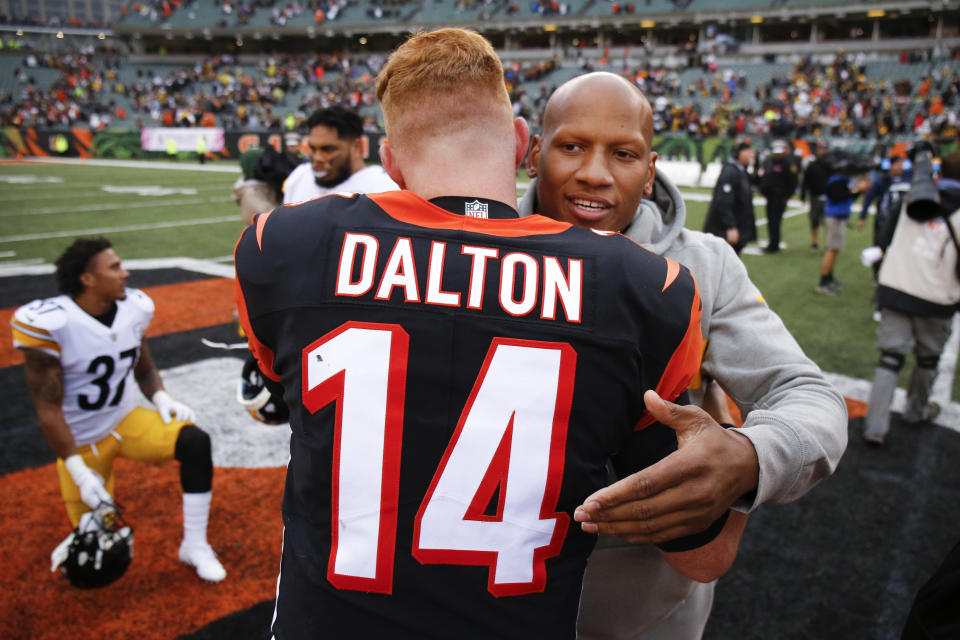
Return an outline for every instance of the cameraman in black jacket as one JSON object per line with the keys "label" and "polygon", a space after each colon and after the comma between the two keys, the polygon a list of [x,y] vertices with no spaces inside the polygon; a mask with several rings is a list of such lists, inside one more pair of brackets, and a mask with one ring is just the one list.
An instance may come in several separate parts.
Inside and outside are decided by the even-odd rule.
{"label": "cameraman in black jacket", "polygon": [[704,232],[725,238],[738,254],[748,242],[756,238],[755,214],[752,198],[751,178],[748,171],[754,160],[755,154],[751,141],[745,138],[734,144],[732,156],[723,166],[714,189],[704,225]]}

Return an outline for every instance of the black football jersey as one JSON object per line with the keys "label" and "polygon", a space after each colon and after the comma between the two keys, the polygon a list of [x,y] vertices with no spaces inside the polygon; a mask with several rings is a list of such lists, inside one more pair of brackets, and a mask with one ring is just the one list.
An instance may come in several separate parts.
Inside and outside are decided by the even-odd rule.
{"label": "black football jersey", "polygon": [[630,441],[649,451],[668,451],[675,438],[669,429],[646,429],[642,391],[655,388],[666,399],[678,397],[698,369],[701,352],[700,304],[693,279],[684,267],[644,250],[622,235],[588,231],[536,215],[521,219],[503,203],[475,198],[423,199],[407,190],[374,195],[328,196],[260,215],[241,237],[236,248],[237,296],[241,322],[264,374],[283,385],[292,434],[283,508],[283,550],[273,631],[276,638],[574,638],[582,575],[596,536],[583,533],[571,515],[584,498],[606,484],[605,463]]}

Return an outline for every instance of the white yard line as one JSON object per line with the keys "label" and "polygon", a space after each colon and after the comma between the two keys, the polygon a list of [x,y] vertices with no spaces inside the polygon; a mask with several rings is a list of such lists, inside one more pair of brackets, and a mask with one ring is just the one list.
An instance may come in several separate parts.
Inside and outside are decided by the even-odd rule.
{"label": "white yard line", "polygon": [[[12,212],[6,211],[0,213],[0,217],[13,217],[39,215],[48,215],[115,210],[189,205],[207,203],[221,203],[225,205],[229,203],[228,196],[213,198],[196,198],[173,200],[155,200],[132,203],[128,201],[119,203],[88,205],[80,207],[56,207],[41,209],[29,209]],[[103,197],[110,197],[108,194]]]}
{"label": "white yard line", "polygon": [[[44,195],[22,195],[22,197],[8,197],[5,192],[2,197],[3,203],[18,202],[32,202],[40,200],[47,200],[71,198],[87,199],[97,197],[107,198],[120,196],[139,195],[137,194],[111,193],[104,190],[103,185],[79,185],[72,182],[65,191],[70,193],[50,193],[54,185],[50,185],[43,189]],[[152,186],[169,189],[190,189],[196,191],[220,191],[226,193],[225,197],[230,197],[223,185],[209,185],[185,186],[181,183],[171,184],[152,184]],[[20,185],[12,185],[18,195],[22,193]],[[141,197],[163,198],[168,196],[150,195]],[[10,185],[0,185],[0,192]]]}
{"label": "white yard line", "polygon": [[72,165],[98,167],[136,168],[181,171],[225,173],[241,174],[241,169],[239,163],[223,164],[211,163],[202,165],[198,163],[186,161],[182,162],[170,162],[139,160],[95,159],[67,158],[63,157],[55,158],[30,157],[22,160],[18,165]]}
{"label": "white yard line", "polygon": [[154,230],[158,229],[184,227],[232,222],[236,222],[239,218],[235,215],[177,221],[163,222],[134,225],[93,228],[46,233],[27,234],[10,236],[0,236],[0,244],[9,243],[88,235],[120,233],[125,232]]}
{"label": "white yard line", "polygon": [[[960,315],[954,318],[954,331],[941,359],[932,396],[943,407],[936,423],[960,432],[960,404],[949,401],[960,345]],[[60,158],[55,160],[36,158],[29,161],[36,164],[61,164],[131,168],[146,168],[176,171],[197,171],[239,173],[239,166],[222,166],[187,163],[176,164],[160,162]],[[220,277],[233,277],[232,255],[207,260],[176,258],[133,260],[123,260],[127,269],[178,268]],[[100,233],[112,233],[230,222],[237,218],[233,215],[189,221],[158,223],[55,233],[0,237],[0,242],[13,242]],[[869,399],[870,381],[856,379],[840,374],[824,373],[845,397],[865,402]],[[156,206],[175,206],[227,200],[226,199],[199,199],[129,204],[121,206],[105,205],[89,208],[34,210],[29,214],[64,213],[72,211],[114,209]],[[53,273],[54,267],[49,264],[0,264],[0,276],[35,275]],[[799,200],[790,200],[784,219],[807,214],[807,205]],[[683,199],[698,202],[710,202],[712,194],[680,191]],[[893,411],[902,411],[905,404],[905,390],[897,389],[892,407]],[[530,181],[516,181],[517,190],[525,191],[530,186]],[[755,205],[765,205],[765,199],[758,197],[753,199]],[[757,220],[757,226],[767,225],[766,217]]]}
{"label": "white yard line", "polygon": [[[960,432],[960,403],[949,401],[960,345],[960,315],[956,315],[953,322],[953,332],[940,360],[932,398],[940,403],[941,413],[936,422],[940,425]],[[124,266],[131,270],[167,268],[177,268],[213,276],[231,278],[235,275],[231,256],[222,256],[206,260],[183,257],[140,259],[124,259]],[[844,375],[825,372],[825,376],[845,397],[864,402],[869,399],[871,381],[856,379]],[[0,277],[53,274],[55,265],[46,264],[0,264]],[[906,392],[902,389],[897,389],[891,409],[895,411],[902,411],[905,405]],[[232,216],[225,220],[233,220]]]}
{"label": "white yard line", "polygon": [[[141,259],[123,259],[123,266],[129,270],[176,268],[219,277],[233,277],[234,273],[232,262],[232,256],[222,256],[208,260],[185,257],[155,258]],[[48,263],[41,264],[19,265],[0,264],[0,278],[7,277],[29,275],[42,275],[55,273],[55,265]],[[226,257],[231,261],[229,265],[220,264]]]}
{"label": "white yard line", "polygon": [[[954,314],[952,332],[938,363],[938,373],[934,383],[930,399],[937,402],[941,408],[941,413],[935,420],[936,424],[960,432],[960,404],[950,400],[960,345],[960,314]],[[825,373],[825,377],[846,397],[866,403],[869,400],[871,381],[855,379],[841,374]],[[906,390],[898,388],[895,392],[891,410],[902,412],[906,405]]]}
{"label": "white yard line", "polygon": [[[955,314],[953,319],[951,335],[945,346],[938,363],[938,372],[932,390],[930,400],[937,402],[942,408],[950,405],[951,392],[958,359],[958,351],[960,351],[960,314]],[[960,430],[960,414],[952,421],[953,428]],[[938,422],[944,419],[940,418]]]}

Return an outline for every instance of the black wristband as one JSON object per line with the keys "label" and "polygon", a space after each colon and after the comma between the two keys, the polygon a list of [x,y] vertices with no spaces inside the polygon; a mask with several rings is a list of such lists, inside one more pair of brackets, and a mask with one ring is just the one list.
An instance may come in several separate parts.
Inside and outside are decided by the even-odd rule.
{"label": "black wristband", "polygon": [[687,551],[701,547],[710,542],[718,536],[725,525],[730,514],[730,509],[727,509],[720,518],[715,521],[706,529],[699,533],[674,539],[657,545],[661,550],[667,552],[676,552]]}

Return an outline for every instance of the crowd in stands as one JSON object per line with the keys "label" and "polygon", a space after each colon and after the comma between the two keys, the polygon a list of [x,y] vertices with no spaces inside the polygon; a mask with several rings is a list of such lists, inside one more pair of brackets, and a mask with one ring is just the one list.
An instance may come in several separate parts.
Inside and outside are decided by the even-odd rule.
{"label": "crowd in stands", "polygon": [[180,8],[181,0],[138,0],[130,4],[129,9],[125,5],[122,11],[123,15],[127,15],[129,11],[145,16],[149,16],[151,20],[155,22],[161,19],[167,20],[176,9]]}
{"label": "crowd in stands", "polygon": [[[0,96],[0,117],[4,126],[107,125],[126,118],[125,126],[216,126],[254,130],[287,127],[290,113],[298,123],[314,109],[334,103],[348,104],[368,114],[375,113],[373,83],[383,57],[372,56],[362,62],[343,55],[308,55],[262,58],[255,67],[240,67],[229,54],[208,58],[192,66],[177,67],[161,73],[139,68],[134,79],[120,77],[121,57],[94,54],[89,48],[75,53],[42,56],[33,63],[61,71],[52,86],[43,87],[30,83],[29,62],[14,72],[21,89]],[[606,57],[598,63],[582,64],[584,71],[598,66],[621,73],[635,83],[652,100],[656,132],[684,134],[695,137],[721,135],[731,136],[782,137],[813,135],[881,139],[890,136],[931,135],[955,138],[960,127],[960,77],[945,64],[933,64],[928,75],[893,80],[867,76],[864,56],[838,53],[828,65],[804,57],[786,74],[772,74],[767,81],[754,84],[731,68],[720,68],[716,59],[704,58],[699,74],[645,64],[635,66],[611,63]],[[506,78],[517,115],[528,118],[536,129],[543,105],[556,84],[551,75],[562,66],[559,57],[539,62],[506,62]],[[378,126],[372,118],[367,125],[372,131]]]}
{"label": "crowd in stands", "polygon": [[55,14],[50,14],[46,18],[42,17],[38,14],[31,14],[24,16],[0,14],[0,25],[58,27],[91,28],[100,28],[107,26],[97,19],[91,20],[87,20],[77,16],[68,17]]}
{"label": "crowd in stands", "polygon": [[[269,15],[269,24],[284,27],[292,20],[305,13],[311,15],[313,24],[321,24],[337,20],[349,4],[349,0],[195,0],[195,2],[212,1],[219,11],[220,17],[214,25],[219,28],[248,24],[255,15],[265,12]],[[193,4],[184,0],[137,0],[130,5],[130,11],[147,18],[154,23],[161,23],[169,20],[176,10],[189,8]],[[372,18],[397,19],[402,16],[403,7],[409,4],[410,0],[372,0],[366,10],[366,16]]]}
{"label": "crowd in stands", "polygon": [[[372,0],[365,10],[365,14],[368,18],[390,20],[401,20],[409,10],[410,0]],[[470,0],[460,0],[464,2]]]}
{"label": "crowd in stands", "polygon": [[960,124],[960,76],[947,65],[935,65],[931,73],[918,79],[904,77],[894,81],[866,76],[866,59],[862,54],[852,57],[839,52],[831,64],[816,63],[809,55],[797,63],[785,77],[774,73],[767,82],[751,86],[747,78],[731,69],[719,69],[715,59],[707,61],[695,82],[683,84],[677,71],[647,65],[623,70],[652,100],[655,113],[655,126],[658,132],[684,132],[695,137],[723,134],[730,136],[791,137],[812,134],[835,137],[882,138],[889,136],[931,135],[955,138]]}
{"label": "crowd in stands", "polygon": [[[28,54],[23,60],[23,66],[13,69],[13,77],[20,86],[19,95],[8,92],[0,92],[0,122],[4,126],[65,126],[78,125],[99,128],[107,126],[113,118],[126,116],[118,108],[115,100],[109,94],[110,83],[116,76],[116,70],[122,59],[107,49],[97,50],[90,45],[64,55],[48,54],[42,55]],[[37,67],[54,67],[61,72],[51,87],[39,87],[33,75]],[[90,62],[95,55],[100,62],[95,65]]]}
{"label": "crowd in stands", "polygon": [[[280,129],[288,112],[293,112],[297,120],[304,119],[313,109],[335,103],[349,104],[357,109],[374,104],[373,75],[383,59],[373,56],[363,64],[356,64],[348,56],[322,55],[262,59],[254,69],[240,67],[231,55],[210,57],[192,66],[177,67],[163,75],[140,67],[132,79],[122,77],[120,57],[93,56],[91,51],[85,50],[75,54],[28,57],[23,66],[14,70],[14,76],[21,85],[18,95],[0,94],[0,122],[4,126],[90,126],[103,129],[116,120],[127,119],[127,127],[162,126],[219,126],[238,129]],[[58,69],[59,74],[52,86],[44,88],[32,83],[30,71],[34,66]],[[297,103],[284,98],[306,87]]]}

